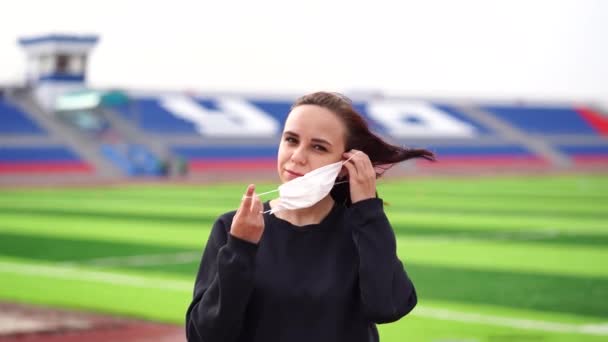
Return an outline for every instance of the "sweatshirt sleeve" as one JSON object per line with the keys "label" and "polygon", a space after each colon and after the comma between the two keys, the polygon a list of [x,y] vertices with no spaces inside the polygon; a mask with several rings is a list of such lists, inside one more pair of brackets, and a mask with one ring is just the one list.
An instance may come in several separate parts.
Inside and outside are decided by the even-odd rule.
{"label": "sweatshirt sleeve", "polygon": [[257,245],[232,236],[228,233],[231,219],[226,219],[226,214],[215,222],[203,253],[195,283],[193,299],[186,312],[186,335],[188,341],[212,342],[219,341],[225,342],[234,341],[239,335],[244,315],[253,286],[255,260]]}
{"label": "sweatshirt sleeve", "polygon": [[415,289],[396,253],[396,239],[392,228],[384,212],[382,200],[377,198],[371,198],[353,204],[348,210],[350,223],[353,228],[352,233],[359,257],[359,283],[361,300],[364,312],[370,320],[376,323],[387,323],[395,321],[409,313],[417,303],[417,297]]}

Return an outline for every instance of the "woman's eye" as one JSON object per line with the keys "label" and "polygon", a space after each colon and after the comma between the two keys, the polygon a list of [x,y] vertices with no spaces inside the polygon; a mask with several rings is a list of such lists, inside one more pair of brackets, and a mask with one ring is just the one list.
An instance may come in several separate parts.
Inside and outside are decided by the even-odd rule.
{"label": "woman's eye", "polygon": [[327,150],[324,146],[320,145],[314,145],[313,148],[320,151],[327,151]]}
{"label": "woman's eye", "polygon": [[297,140],[295,138],[291,137],[286,137],[285,140],[286,141],[290,143],[297,143]]}

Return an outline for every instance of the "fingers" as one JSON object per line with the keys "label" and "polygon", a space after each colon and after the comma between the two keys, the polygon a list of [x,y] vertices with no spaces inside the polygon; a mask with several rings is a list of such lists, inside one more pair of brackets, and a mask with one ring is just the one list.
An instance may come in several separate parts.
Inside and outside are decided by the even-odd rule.
{"label": "fingers", "polygon": [[255,184],[250,184],[247,189],[243,196],[241,204],[237,211],[237,214],[240,213],[247,215],[251,213],[259,213],[263,211],[263,205],[260,197],[255,194]]}
{"label": "fingers", "polygon": [[249,184],[251,185],[248,185],[247,189],[244,195],[243,196],[241,205],[244,207],[250,207],[251,205],[253,194],[255,190],[255,185],[253,184]]}
{"label": "fingers", "polygon": [[253,200],[255,189],[255,185],[253,184],[248,185],[248,186],[246,191],[242,198],[241,204],[237,210],[237,214],[238,214],[244,211],[249,211],[254,201]]}
{"label": "fingers", "polygon": [[255,191],[255,185],[250,184],[244,194],[240,205],[232,221],[230,233],[235,236],[254,243],[258,243],[264,231],[264,220],[262,214],[260,213],[262,206],[259,196],[256,196]]}
{"label": "fingers", "polygon": [[352,149],[348,152],[345,152],[344,155],[349,160],[344,164],[348,170],[350,175],[354,177],[375,177],[376,174],[370,159],[364,152]]}
{"label": "fingers", "polygon": [[358,174],[357,169],[354,164],[349,161],[350,162],[346,162],[344,165],[348,171],[349,178],[353,178],[358,176]]}
{"label": "fingers", "polygon": [[350,193],[352,203],[356,203],[363,200],[375,197],[376,191],[376,174],[371,161],[365,153],[356,150],[352,150],[343,154],[345,157],[349,158],[344,165],[347,169],[349,173]]}
{"label": "fingers", "polygon": [[260,197],[255,194],[255,186],[252,194],[251,195],[251,202],[249,207],[248,207],[251,212],[255,212],[255,211],[261,203]]}

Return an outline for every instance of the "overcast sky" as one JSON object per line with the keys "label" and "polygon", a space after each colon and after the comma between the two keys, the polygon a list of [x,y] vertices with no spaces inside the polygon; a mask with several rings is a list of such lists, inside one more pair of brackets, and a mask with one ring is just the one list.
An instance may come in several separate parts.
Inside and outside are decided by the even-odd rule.
{"label": "overcast sky", "polygon": [[314,90],[380,90],[392,95],[454,97],[593,100],[608,103],[608,1],[598,0],[496,1],[480,0],[360,1],[300,0],[211,1],[53,0],[21,0],[4,2],[0,10],[0,85],[21,79],[24,72],[24,56],[15,42],[18,37],[50,33],[95,33],[102,37],[90,60],[89,71],[90,84],[97,87],[117,86],[138,89],[193,90],[202,91],[246,91],[297,94]]}

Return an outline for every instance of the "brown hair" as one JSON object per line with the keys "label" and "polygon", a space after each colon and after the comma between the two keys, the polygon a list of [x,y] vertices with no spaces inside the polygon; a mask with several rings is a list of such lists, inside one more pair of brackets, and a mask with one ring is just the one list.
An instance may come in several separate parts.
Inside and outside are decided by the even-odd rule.
{"label": "brown hair", "polygon": [[[297,99],[292,106],[292,109],[301,105],[316,105],[328,109],[338,116],[345,125],[347,133],[346,139],[346,151],[353,149],[359,150],[368,155],[376,171],[376,178],[380,177],[386,170],[395,164],[409,159],[418,158],[423,158],[431,161],[435,161],[435,155],[430,151],[423,149],[413,149],[389,144],[372,132],[370,130],[365,118],[355,110],[351,100],[342,94],[331,92],[316,92],[311,94],[305,95]],[[332,191],[332,195],[336,201],[350,205],[349,183],[337,184]]]}

